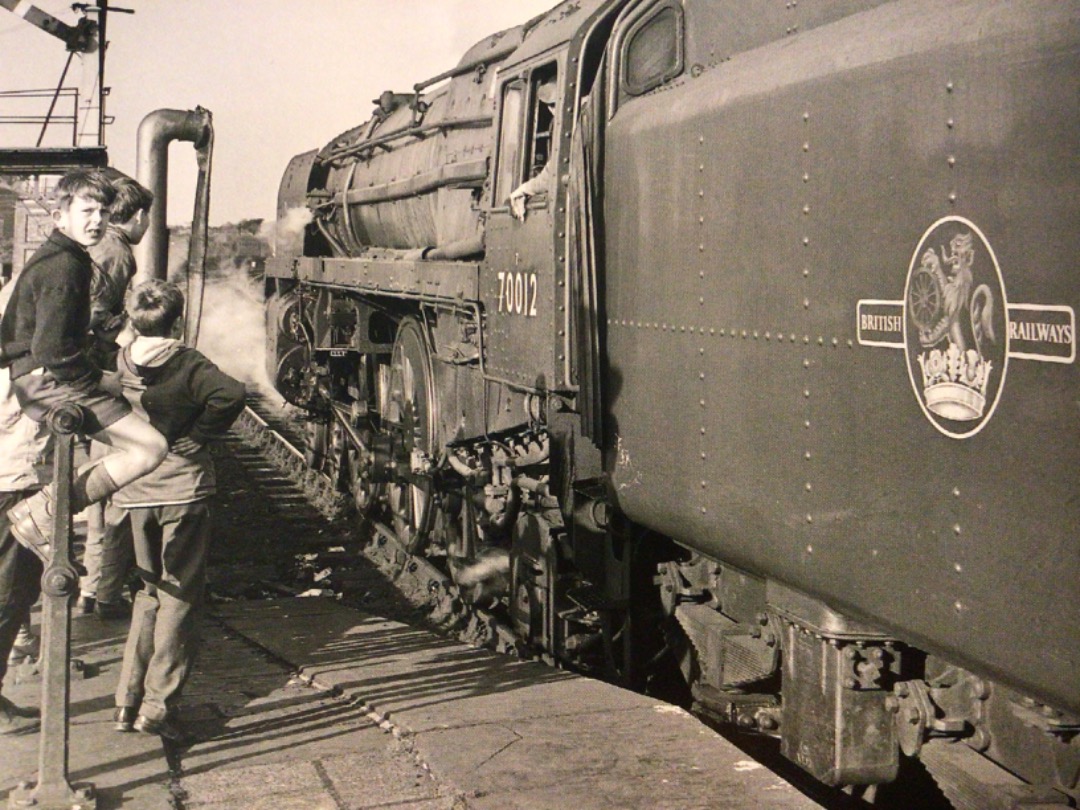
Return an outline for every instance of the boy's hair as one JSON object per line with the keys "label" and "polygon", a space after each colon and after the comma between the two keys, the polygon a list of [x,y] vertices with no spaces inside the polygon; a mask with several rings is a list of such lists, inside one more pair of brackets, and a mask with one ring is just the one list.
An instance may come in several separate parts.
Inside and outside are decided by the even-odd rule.
{"label": "boy's hair", "polygon": [[161,280],[153,279],[137,285],[129,295],[126,309],[132,324],[142,336],[153,337],[167,337],[184,309],[184,295],[176,285]]}
{"label": "boy's hair", "polygon": [[114,187],[100,171],[75,170],[64,175],[57,183],[53,192],[58,206],[63,209],[70,205],[75,196],[83,196],[101,204],[105,207],[110,207],[115,199],[116,193]]}
{"label": "boy's hair", "polygon": [[110,218],[112,222],[119,224],[127,222],[139,211],[148,211],[154,200],[153,193],[135,180],[119,171],[111,168],[103,170],[102,173],[115,189],[115,198],[110,207]]}

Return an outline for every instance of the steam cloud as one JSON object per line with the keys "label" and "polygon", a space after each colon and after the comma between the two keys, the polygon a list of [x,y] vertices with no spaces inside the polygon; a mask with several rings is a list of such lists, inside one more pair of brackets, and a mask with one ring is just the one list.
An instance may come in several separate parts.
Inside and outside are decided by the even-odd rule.
{"label": "steam cloud", "polygon": [[250,279],[242,271],[225,278],[207,279],[197,348],[224,371],[252,388],[258,388],[261,393],[274,395],[274,390],[265,368],[265,348],[264,301],[260,282]]}
{"label": "steam cloud", "polygon": [[[312,222],[314,217],[312,211],[305,207],[294,207],[287,210],[283,217],[275,221],[264,221],[260,229],[259,235],[278,249],[284,248],[292,243],[302,239],[305,227]],[[300,246],[296,245],[291,248],[296,251]]]}

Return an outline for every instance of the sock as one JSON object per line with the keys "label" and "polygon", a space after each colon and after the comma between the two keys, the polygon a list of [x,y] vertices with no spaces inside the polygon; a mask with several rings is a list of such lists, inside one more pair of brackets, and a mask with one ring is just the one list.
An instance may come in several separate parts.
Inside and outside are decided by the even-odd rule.
{"label": "sock", "polygon": [[73,481],[71,493],[71,513],[76,514],[84,509],[90,504],[100,501],[117,491],[119,487],[102,463],[96,463],[92,466],[78,471]]}

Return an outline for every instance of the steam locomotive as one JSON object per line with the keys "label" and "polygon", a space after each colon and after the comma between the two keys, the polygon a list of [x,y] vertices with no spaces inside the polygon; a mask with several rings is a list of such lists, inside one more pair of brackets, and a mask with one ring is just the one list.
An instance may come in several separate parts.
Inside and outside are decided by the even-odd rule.
{"label": "steam locomotive", "polygon": [[828,786],[874,786],[894,780],[903,761],[921,758],[956,807],[1075,806],[1080,772],[1080,446],[1075,312],[1080,304],[1080,3],[1070,0],[843,0],[573,0],[474,45],[455,67],[402,93],[383,93],[369,121],[290,161],[278,194],[279,239],[266,271],[269,371],[284,398],[311,412],[309,459],[370,517],[388,522],[411,553],[438,561],[473,599],[499,604],[524,645],[553,661],[647,688],[680,676],[702,716],[780,739],[781,752]]}

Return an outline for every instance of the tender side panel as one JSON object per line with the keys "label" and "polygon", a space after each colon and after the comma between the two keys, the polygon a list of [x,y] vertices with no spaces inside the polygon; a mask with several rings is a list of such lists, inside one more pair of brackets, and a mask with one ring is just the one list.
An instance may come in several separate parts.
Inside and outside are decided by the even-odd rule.
{"label": "tender side panel", "polygon": [[[731,58],[672,89],[624,104],[608,127],[606,185],[608,335],[613,384],[610,405],[618,446],[613,472],[621,505],[632,517],[719,557],[774,576],[914,641],[1075,710],[1080,704],[1077,680],[1080,505],[1075,493],[1080,450],[1076,419],[1075,312],[1080,309],[1077,163],[1080,18],[1076,2],[941,4],[894,3]],[[927,250],[943,265],[946,282],[963,271],[965,233],[973,250],[972,284],[955,296],[968,349],[978,286],[987,286],[997,338],[982,353],[995,372],[982,415],[949,421],[932,412],[916,362],[923,348],[906,294]]]}

